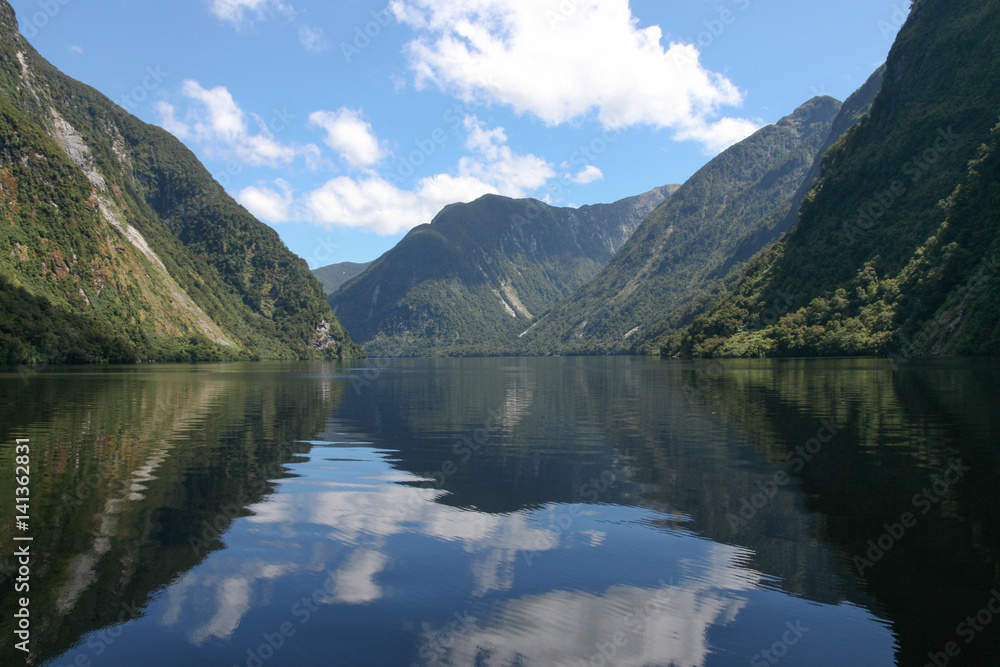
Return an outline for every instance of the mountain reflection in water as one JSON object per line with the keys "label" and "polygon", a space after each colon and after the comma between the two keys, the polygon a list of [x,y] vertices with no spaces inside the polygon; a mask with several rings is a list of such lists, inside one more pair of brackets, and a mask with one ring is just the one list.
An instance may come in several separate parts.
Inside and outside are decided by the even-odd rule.
{"label": "mountain reflection in water", "polygon": [[[988,626],[968,645],[955,633],[957,624],[984,606],[998,582],[996,500],[998,496],[997,366],[989,362],[913,362],[897,372],[879,360],[730,362],[721,370],[700,363],[615,358],[591,359],[393,361],[374,373],[339,364],[295,363],[56,370],[0,377],[6,412],[0,424],[3,466],[11,466],[14,438],[31,438],[34,473],[33,663],[52,665],[216,664],[221,665],[746,665],[871,665],[920,664],[950,641],[961,642],[962,655],[950,664],[990,664],[1000,653],[1000,630]],[[857,561],[926,487],[958,460],[970,470],[879,559],[862,569]],[[0,588],[1,630],[11,637],[12,586]],[[24,662],[10,644],[0,647],[4,664]],[[3,522],[0,539],[11,544],[11,522]],[[10,478],[0,481],[0,494],[12,495]]]}

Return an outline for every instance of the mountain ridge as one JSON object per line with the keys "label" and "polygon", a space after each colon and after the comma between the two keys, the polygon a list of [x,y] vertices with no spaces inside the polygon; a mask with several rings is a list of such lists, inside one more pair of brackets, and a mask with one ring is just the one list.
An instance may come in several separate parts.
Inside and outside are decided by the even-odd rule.
{"label": "mountain ridge", "polygon": [[[995,188],[984,174],[994,174],[1000,92],[982,82],[1000,69],[1000,6],[963,0],[951,3],[923,0],[915,3],[887,58],[884,84],[867,117],[829,151],[822,165],[822,176],[805,199],[795,231],[754,260],[745,277],[730,294],[663,348],[665,354],[708,356],[812,356],[983,353],[1000,351],[1000,313],[984,299],[996,285],[996,277],[975,278],[997,244]],[[775,318],[760,319],[778,290],[793,284],[798,299]],[[975,319],[977,336],[965,324]],[[969,201],[981,202],[979,208],[967,206]]]}
{"label": "mountain ridge", "polygon": [[329,302],[354,337],[372,354],[395,356],[471,354],[493,354],[510,342],[555,302],[568,296],[607,263],[649,211],[671,194],[676,186],[665,186],[610,204],[599,204],[573,209],[553,207],[536,200],[486,195],[471,202],[446,206],[430,223],[413,228],[401,242],[329,297]]}
{"label": "mountain ridge", "polygon": [[0,0],[0,216],[9,222],[0,229],[0,281],[7,316],[0,328],[0,363],[115,362],[353,356],[360,354],[323,299],[322,289],[301,259],[289,252],[276,233],[232,200],[185,146],[162,129],[142,123],[95,90],[57,71],[17,31],[16,15],[7,0]]}
{"label": "mountain ridge", "polygon": [[342,285],[363,272],[373,263],[371,262],[362,263],[348,262],[343,262],[329,265],[312,270],[313,275],[316,276],[323,286],[324,292],[327,297],[339,290]]}
{"label": "mountain ridge", "polygon": [[558,304],[511,349],[513,353],[540,354],[596,354],[634,351],[636,345],[656,334],[642,330],[656,326],[673,312],[680,311],[710,286],[714,272],[730,258],[741,235],[794,196],[829,134],[833,121],[843,105],[827,96],[811,99],[787,116],[722,152],[698,171],[643,222],[621,250],[595,278],[569,298]]}

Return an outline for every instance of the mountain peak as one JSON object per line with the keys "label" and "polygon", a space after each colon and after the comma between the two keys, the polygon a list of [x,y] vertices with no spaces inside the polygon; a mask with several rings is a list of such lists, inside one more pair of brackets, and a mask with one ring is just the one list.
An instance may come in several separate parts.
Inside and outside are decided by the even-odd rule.
{"label": "mountain peak", "polygon": [[328,299],[356,340],[364,343],[370,353],[381,356],[489,354],[514,341],[539,315],[588,281],[609,261],[643,219],[673,191],[671,185],[612,203],[576,208],[557,208],[535,199],[517,199],[487,194],[469,203],[452,204],[440,212],[431,224],[416,228],[396,246]]}
{"label": "mountain peak", "polygon": [[2,31],[0,38],[5,38],[8,36],[15,36],[19,35],[19,27],[15,11],[7,0],[0,0],[0,31]]}
{"label": "mountain peak", "polygon": [[792,113],[778,121],[775,125],[781,127],[791,127],[801,132],[806,128],[817,124],[826,125],[832,122],[844,104],[831,96],[824,95],[814,97],[801,105]]}

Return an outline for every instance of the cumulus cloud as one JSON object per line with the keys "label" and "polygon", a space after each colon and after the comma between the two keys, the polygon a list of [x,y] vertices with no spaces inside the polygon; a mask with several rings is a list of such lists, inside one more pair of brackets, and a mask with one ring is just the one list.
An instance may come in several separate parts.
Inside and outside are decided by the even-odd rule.
{"label": "cumulus cloud", "polygon": [[281,179],[276,179],[275,184],[276,188],[250,186],[240,192],[238,198],[241,203],[258,218],[275,222],[288,220],[290,216],[290,209],[293,203],[292,190],[289,184]]}
{"label": "cumulus cloud", "polygon": [[361,111],[342,108],[335,112],[319,111],[311,114],[309,120],[310,126],[322,128],[326,134],[325,143],[353,167],[365,167],[374,165],[382,159],[384,152],[371,125],[364,120]]}
{"label": "cumulus cloud", "polygon": [[467,101],[485,101],[507,105],[522,113],[530,113],[553,126],[595,116],[605,128],[618,129],[640,125],[673,130],[677,139],[699,141],[712,151],[720,150],[751,134],[759,126],[746,119],[721,116],[722,108],[741,106],[743,94],[729,79],[702,66],[696,46],[679,43],[662,44],[663,33],[658,26],[640,28],[626,0],[456,0],[393,0],[390,6],[397,19],[419,33],[406,47],[417,88],[435,86]]}
{"label": "cumulus cloud", "polygon": [[343,176],[332,179],[316,190],[304,194],[291,202],[287,191],[260,186],[245,189],[237,199],[253,213],[267,222],[307,221],[317,225],[359,228],[385,235],[394,234],[430,221],[447,204],[471,201],[485,194],[499,194],[512,197],[525,197],[557,175],[546,160],[531,154],[518,154],[509,146],[504,128],[488,128],[473,115],[463,119],[467,137],[465,146],[469,154],[461,158],[454,172],[433,175],[420,179],[412,189],[404,189],[380,175],[369,172],[359,178]]}
{"label": "cumulus cloud", "polygon": [[290,17],[294,15],[294,11],[291,6],[279,0],[212,0],[210,6],[210,12],[220,19],[238,25],[242,24],[255,18],[263,18],[268,15],[274,13],[282,14]]}
{"label": "cumulus cloud", "polygon": [[190,140],[200,144],[211,155],[238,160],[246,165],[275,167],[290,164],[297,156],[304,155],[308,164],[315,165],[319,149],[313,145],[299,147],[281,143],[276,136],[277,132],[288,126],[291,116],[277,111],[271,119],[244,112],[225,86],[206,89],[196,81],[187,80],[182,83],[182,94],[191,103],[183,118],[179,117],[177,107],[162,100],[156,107],[161,126],[182,140]]}
{"label": "cumulus cloud", "polygon": [[577,174],[569,176],[569,180],[571,180],[575,183],[581,185],[586,185],[604,178],[604,173],[597,167],[592,165],[591,164]]}

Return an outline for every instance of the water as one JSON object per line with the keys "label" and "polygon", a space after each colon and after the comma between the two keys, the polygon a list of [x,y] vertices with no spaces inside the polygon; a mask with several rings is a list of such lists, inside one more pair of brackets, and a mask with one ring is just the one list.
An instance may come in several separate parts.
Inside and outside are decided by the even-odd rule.
{"label": "water", "polygon": [[30,439],[32,476],[30,608],[33,665],[391,666],[432,665],[699,666],[1000,665],[1000,616],[988,607],[1000,584],[999,364],[980,360],[911,361],[895,371],[886,360],[690,363],[628,358],[524,360],[417,360],[346,365],[313,363],[62,369],[0,375],[0,546],[0,664],[25,664],[15,647],[14,535],[14,439]]}

